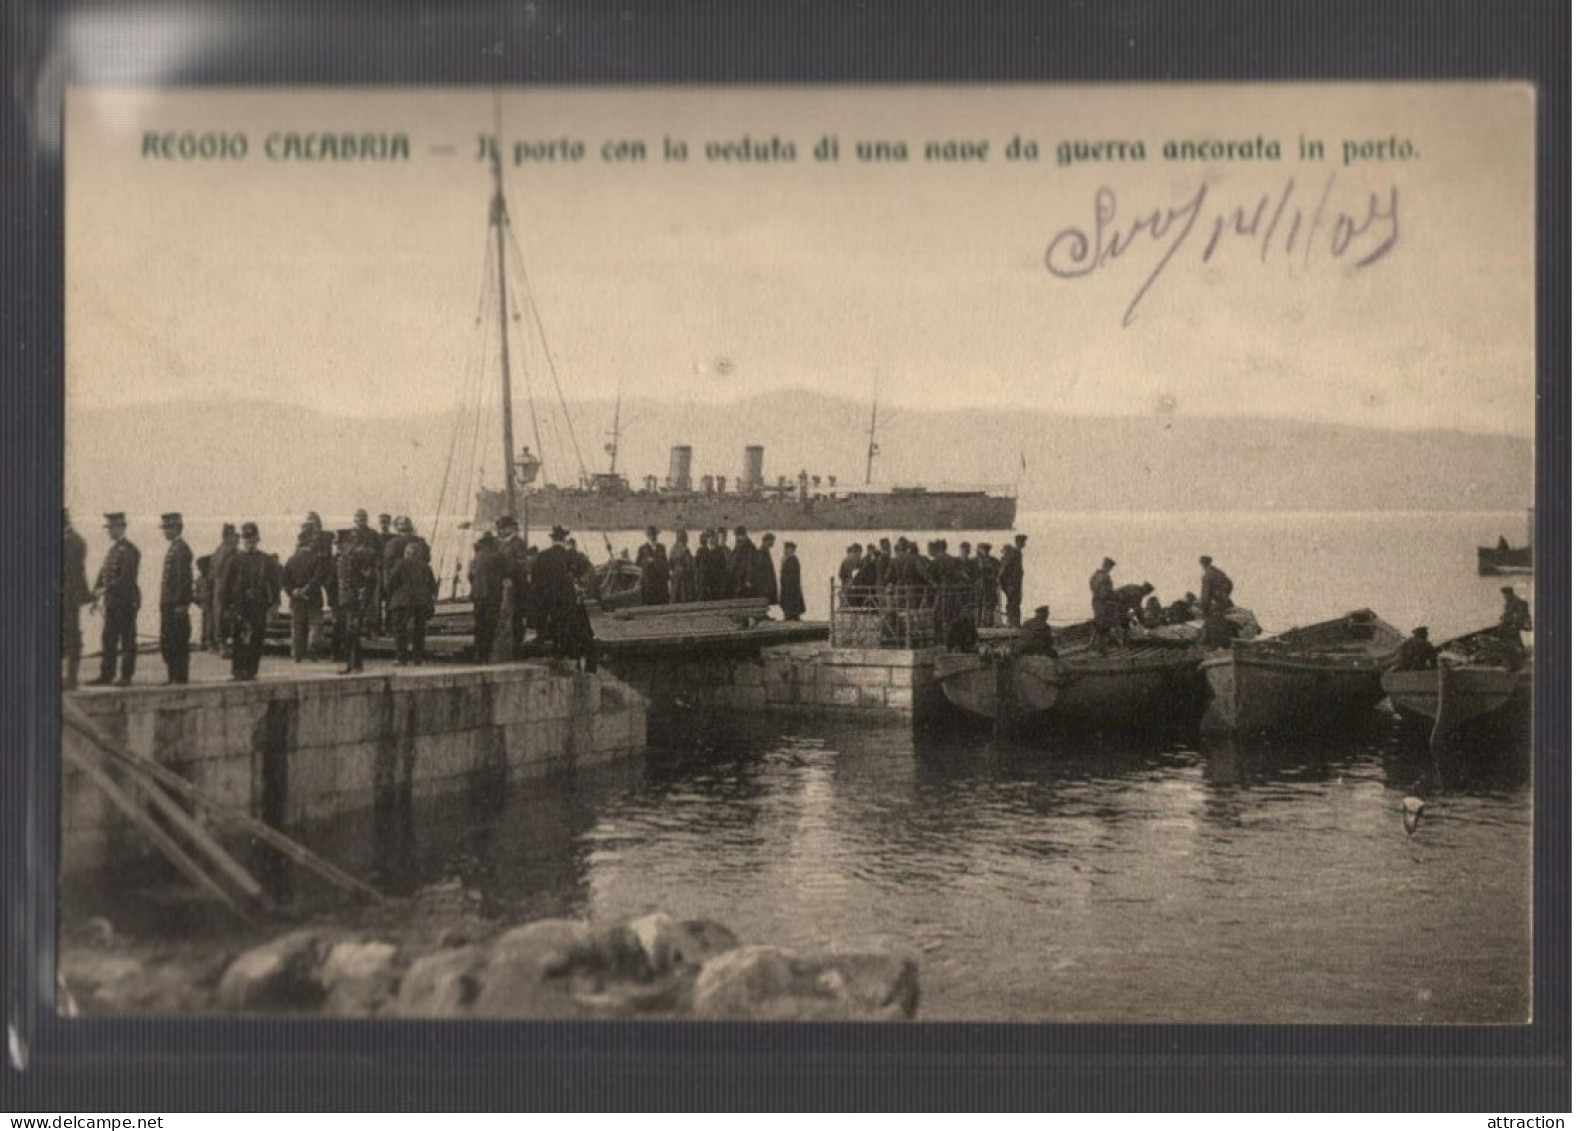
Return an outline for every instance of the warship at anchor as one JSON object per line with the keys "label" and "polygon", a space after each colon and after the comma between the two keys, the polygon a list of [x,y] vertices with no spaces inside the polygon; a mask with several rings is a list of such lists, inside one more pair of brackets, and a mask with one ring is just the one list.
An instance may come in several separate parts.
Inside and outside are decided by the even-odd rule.
{"label": "warship at anchor", "polygon": [[[556,524],[579,530],[634,530],[654,526],[664,530],[744,527],[782,531],[821,530],[1005,530],[1013,528],[1017,499],[1011,494],[983,489],[940,489],[921,486],[895,486],[885,490],[842,487],[835,477],[812,476],[806,471],[768,483],[764,474],[764,446],[745,447],[741,475],[730,484],[724,475],[692,476],[693,450],[689,445],[671,447],[667,477],[648,476],[637,486],[616,469],[616,456],[608,471],[591,474],[571,488],[536,482],[542,462],[525,447],[514,463],[517,500],[529,524],[537,528]],[[475,524],[490,524],[509,510],[505,491],[483,487],[476,494]]]}

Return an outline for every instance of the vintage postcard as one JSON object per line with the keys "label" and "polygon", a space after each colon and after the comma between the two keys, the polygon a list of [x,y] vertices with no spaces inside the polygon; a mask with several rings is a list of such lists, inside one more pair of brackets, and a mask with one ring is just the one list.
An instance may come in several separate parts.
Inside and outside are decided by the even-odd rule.
{"label": "vintage postcard", "polygon": [[1523,1024],[1531,1020],[1535,95],[1523,83],[1297,85],[480,89],[71,89],[64,116],[66,329],[59,1006],[72,1014],[944,1021]]}

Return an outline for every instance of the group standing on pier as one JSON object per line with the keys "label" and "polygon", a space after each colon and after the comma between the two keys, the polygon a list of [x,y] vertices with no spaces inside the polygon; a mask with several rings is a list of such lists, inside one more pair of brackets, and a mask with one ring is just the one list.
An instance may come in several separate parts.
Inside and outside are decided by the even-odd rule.
{"label": "group standing on pier", "polygon": [[798,621],[806,610],[797,544],[785,541],[780,571],[772,556],[777,537],[768,531],[757,546],[743,525],[733,529],[733,545],[728,544],[729,531],[722,527],[700,531],[697,548],[691,550],[688,530],[675,531],[671,550],[663,543],[657,527],[647,527],[645,541],[637,551],[633,562],[640,570],[641,603],[650,606],[755,597],[781,609],[785,620]]}

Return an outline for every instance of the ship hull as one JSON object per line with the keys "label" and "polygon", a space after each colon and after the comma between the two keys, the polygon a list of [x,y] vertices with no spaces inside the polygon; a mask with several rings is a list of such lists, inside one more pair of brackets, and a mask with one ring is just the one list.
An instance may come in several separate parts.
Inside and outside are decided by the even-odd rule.
{"label": "ship hull", "polygon": [[1314,727],[1374,709],[1384,697],[1379,667],[1361,669],[1343,668],[1330,663],[1269,661],[1235,652],[1206,659],[1202,665],[1212,698],[1204,722],[1206,730],[1248,734]]}
{"label": "ship hull", "polygon": [[1333,723],[1373,710],[1385,696],[1380,676],[1394,662],[1404,639],[1400,632],[1365,608],[1328,621],[1255,641],[1237,643],[1204,659],[1202,667],[1212,698],[1203,722],[1204,729],[1249,735],[1269,731],[1325,729]]}
{"label": "ship hull", "polygon": [[1441,664],[1436,670],[1387,672],[1383,677],[1383,687],[1393,707],[1404,718],[1427,727],[1430,745],[1440,747],[1453,744],[1489,741],[1520,744],[1530,739],[1532,669],[1511,670],[1501,666]]}
{"label": "ship hull", "polygon": [[1061,658],[1043,656],[948,654],[937,657],[935,675],[948,701],[969,714],[992,720],[996,725],[1031,736],[1063,728],[1115,730],[1142,728],[1159,721],[1195,721],[1203,700],[1198,678],[1199,653],[1193,649],[1147,649],[1137,653],[1102,656],[1092,653]]}
{"label": "ship hull", "polygon": [[[571,530],[641,530],[653,526],[665,530],[745,527],[752,530],[792,531],[815,530],[919,531],[940,530],[980,531],[1012,529],[1016,515],[1016,498],[974,492],[854,495],[805,499],[695,494],[630,494],[618,497],[571,491],[537,491],[520,497],[525,520],[533,529],[561,525]],[[507,511],[503,491],[483,490],[477,494],[476,526],[489,526]]]}

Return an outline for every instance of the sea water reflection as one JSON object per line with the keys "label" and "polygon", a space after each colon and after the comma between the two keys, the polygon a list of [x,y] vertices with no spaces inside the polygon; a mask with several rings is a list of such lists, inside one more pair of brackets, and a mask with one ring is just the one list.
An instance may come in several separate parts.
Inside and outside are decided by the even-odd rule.
{"label": "sea water reflection", "polygon": [[[1398,741],[1386,716],[1377,713],[1371,727],[1347,739],[1243,745],[1186,738],[1085,740],[1051,751],[944,729],[918,732],[812,720],[678,719],[656,734],[647,761],[416,805],[406,812],[341,819],[312,833],[310,842],[397,892],[456,878],[484,893],[487,910],[512,919],[548,915],[615,917],[656,909],[725,921],[747,941],[797,946],[878,945],[908,950],[921,960],[925,1019],[1405,1022],[1525,1020],[1529,1006],[1531,806],[1523,758],[1502,755],[1465,776]],[[1414,836],[1403,829],[1401,800],[1414,793],[1428,804]]]}

